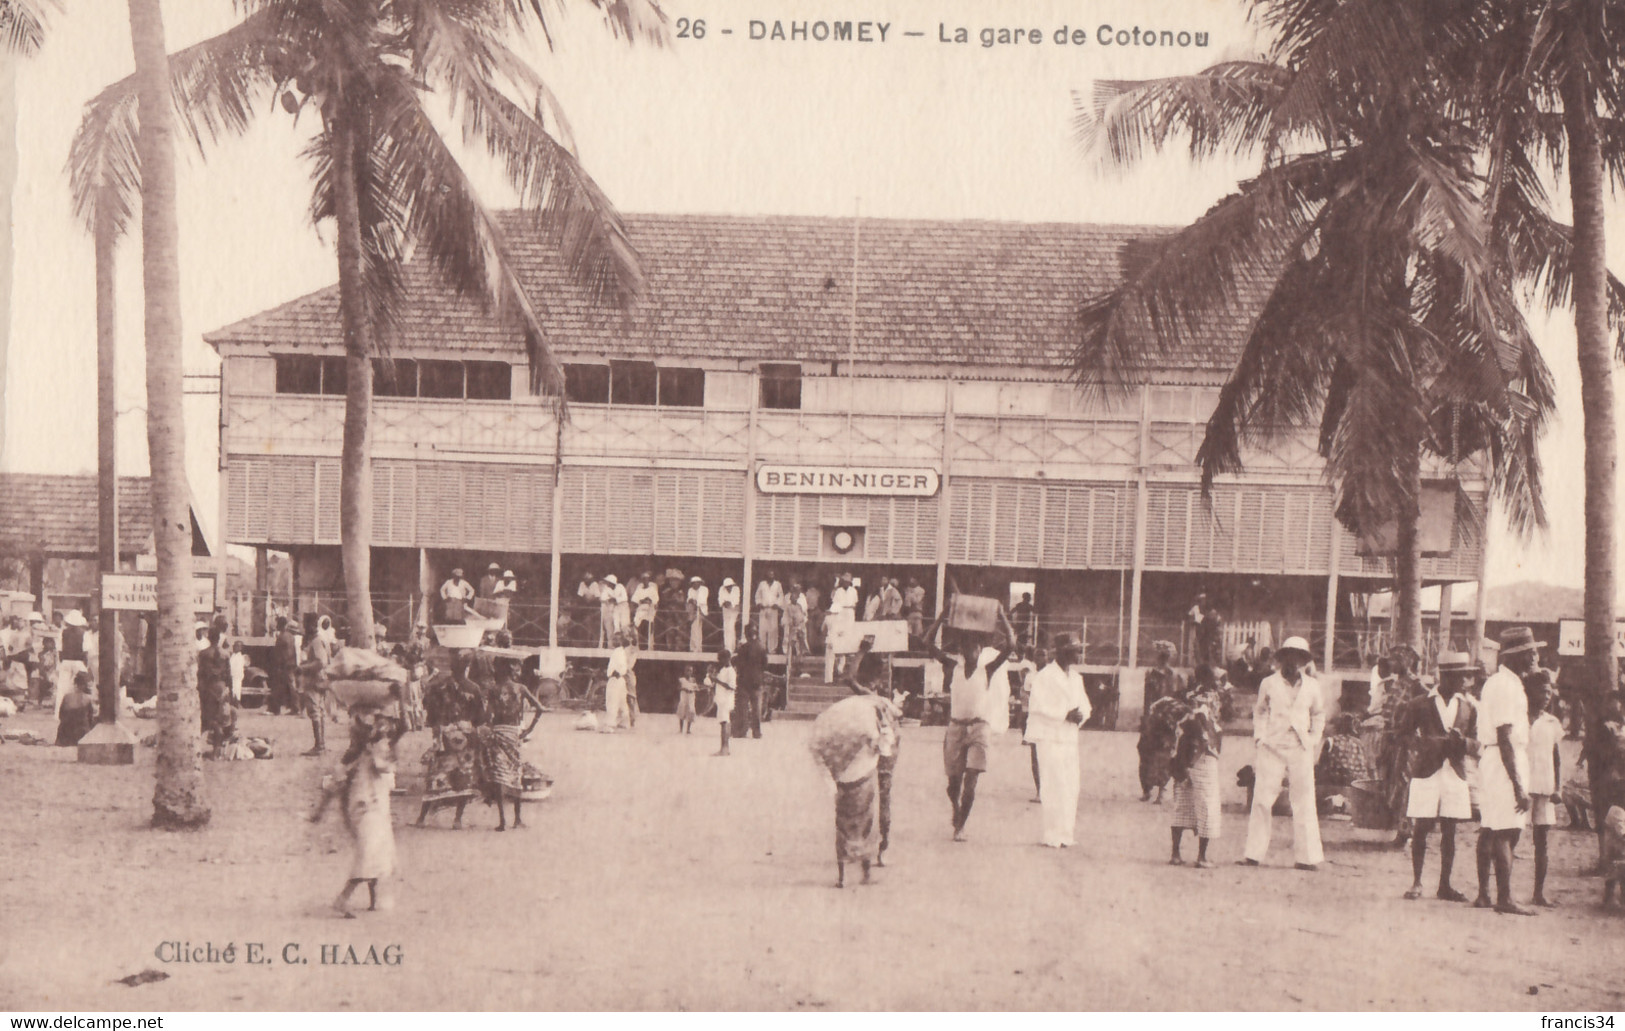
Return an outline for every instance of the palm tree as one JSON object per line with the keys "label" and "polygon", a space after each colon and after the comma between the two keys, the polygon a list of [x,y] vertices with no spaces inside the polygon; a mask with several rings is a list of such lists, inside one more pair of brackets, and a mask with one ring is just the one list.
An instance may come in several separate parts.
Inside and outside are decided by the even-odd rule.
{"label": "palm tree", "polygon": [[1157,242],[1120,288],[1084,307],[1074,370],[1085,389],[1119,389],[1142,381],[1154,360],[1193,345],[1216,319],[1248,326],[1245,343],[1219,399],[1197,457],[1206,494],[1218,474],[1241,471],[1244,447],[1318,425],[1320,450],[1339,495],[1338,517],[1355,532],[1368,534],[1398,517],[1397,628],[1401,640],[1421,644],[1419,502],[1425,455],[1453,460],[1487,451],[1493,492],[1507,505],[1514,527],[1526,533],[1543,522],[1535,441],[1553,402],[1549,375],[1530,338],[1506,277],[1497,275],[1474,165],[1476,140],[1426,74],[1428,47],[1434,44],[1423,10],[1392,0],[1318,6],[1317,19],[1300,18],[1302,2],[1254,5],[1278,35],[1267,60],[1226,62],[1191,76],[1140,83],[1099,83],[1094,109],[1079,111],[1084,144],[1122,165],[1182,137],[1198,160],[1223,152],[1262,155],[1262,170],[1189,227]]}
{"label": "palm tree", "polygon": [[[1592,691],[1612,691],[1618,674],[1614,652],[1617,441],[1612,377],[1617,345],[1611,338],[1625,322],[1625,289],[1606,270],[1603,200],[1608,183],[1625,183],[1625,3],[1615,0],[1551,0],[1538,4],[1500,0],[1485,4],[1493,16],[1484,44],[1458,53],[1447,69],[1473,87],[1471,100],[1485,136],[1489,160],[1492,205],[1505,232],[1505,259],[1541,287],[1548,306],[1574,306],[1585,444],[1585,588],[1586,664]],[[1573,216],[1572,230],[1551,219],[1540,176],[1541,168],[1566,177]]]}
{"label": "palm tree", "polygon": [[[274,95],[290,114],[315,111],[322,128],[305,152],[314,168],[313,219],[334,219],[347,380],[341,480],[341,539],[352,645],[372,646],[374,620],[370,596],[370,424],[373,360],[397,336],[404,261],[421,251],[458,293],[479,298],[510,319],[526,340],[532,389],[559,395],[563,380],[536,309],[519,279],[504,235],[430,117],[425,97],[432,93],[447,102],[467,144],[482,146],[497,161],[546,241],[562,253],[578,280],[599,300],[626,303],[642,288],[636,258],[619,217],[577,160],[557,104],[545,84],[502,40],[533,21],[547,31],[541,0],[472,0],[454,5],[430,0],[244,0],[248,18],[233,32],[192,49],[175,73],[174,94],[196,141],[243,126],[260,101]],[[75,166],[75,176],[95,182],[96,169],[128,164],[128,83],[126,79],[91,102],[76,148],[90,163]],[[645,0],[592,0],[618,38],[664,41],[664,16]]]}
{"label": "palm tree", "polygon": [[153,824],[167,829],[203,826],[211,816],[204,799],[198,735],[198,702],[191,604],[192,581],[190,495],[186,478],[174,121],[160,0],[128,0],[139,114],[138,150],[140,158],[148,445],[151,470],[152,522],[157,557],[159,708],[159,732]]}
{"label": "palm tree", "polygon": [[[0,138],[0,313],[9,313],[12,281],[11,207],[17,171],[16,125],[16,73],[18,59],[34,54],[43,43],[48,13],[57,7],[56,0],[0,0],[0,122],[7,126]],[[9,345],[9,317],[0,317],[0,455],[4,454],[6,377],[7,353]]]}

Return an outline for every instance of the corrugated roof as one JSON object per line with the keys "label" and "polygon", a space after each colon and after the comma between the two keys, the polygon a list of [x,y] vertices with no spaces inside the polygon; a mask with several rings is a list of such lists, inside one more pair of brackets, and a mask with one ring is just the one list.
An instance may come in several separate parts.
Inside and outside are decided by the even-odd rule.
{"label": "corrugated roof", "polygon": [[[1075,343],[1074,314],[1080,302],[1119,283],[1125,250],[1131,242],[1171,231],[1160,227],[1076,224],[862,219],[859,225],[855,348],[851,344],[854,222],[849,219],[691,215],[626,215],[626,223],[648,281],[648,292],[627,312],[593,305],[519,211],[500,215],[529,292],[544,312],[552,345],[561,356],[610,354],[633,358],[735,358],[743,360],[845,360],[851,352],[861,362],[995,365],[1052,368],[1064,365]],[[519,350],[519,336],[470,302],[453,298],[425,261],[414,261],[408,271],[407,350],[459,347]],[[211,344],[243,344],[295,350],[341,344],[336,285],[207,334]],[[1235,359],[1243,326],[1216,325],[1212,336],[1171,367],[1227,370]]]}
{"label": "corrugated roof", "polygon": [[[60,557],[95,556],[98,552],[97,531],[99,496],[97,478],[93,475],[61,475],[2,472],[0,476],[0,549],[15,554],[41,554]],[[119,545],[121,554],[146,553],[151,550],[150,478],[123,477],[119,478]],[[208,554],[195,513],[193,512],[193,554]]]}

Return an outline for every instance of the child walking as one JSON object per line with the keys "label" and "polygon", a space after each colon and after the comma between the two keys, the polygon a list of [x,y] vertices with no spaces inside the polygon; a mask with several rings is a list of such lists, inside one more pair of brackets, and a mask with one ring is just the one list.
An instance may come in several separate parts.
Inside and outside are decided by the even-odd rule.
{"label": "child walking", "polygon": [[695,701],[698,689],[694,667],[690,665],[685,667],[678,681],[679,697],[677,709],[677,716],[680,734],[692,733],[692,726],[696,716]]}
{"label": "child walking", "polygon": [[1550,711],[1552,692],[1552,674],[1546,669],[1536,669],[1525,679],[1530,725],[1528,744],[1529,770],[1529,792],[1535,853],[1533,905],[1549,908],[1556,906],[1544,894],[1549,859],[1548,836],[1556,822],[1556,812],[1562,785],[1561,760],[1558,748],[1565,732],[1562,722]]}
{"label": "child walking", "polygon": [[1210,841],[1220,835],[1221,812],[1218,763],[1222,732],[1218,723],[1219,696],[1216,691],[1199,688],[1192,693],[1190,713],[1178,724],[1172,771],[1174,782],[1170,865],[1184,865],[1180,848],[1183,831],[1192,830],[1198,839],[1197,869],[1207,869],[1213,866],[1207,855]]}
{"label": "child walking", "polygon": [[720,748],[715,756],[726,756],[730,754],[729,747],[730,736],[729,719],[735,703],[735,693],[737,685],[737,675],[732,663],[732,656],[728,650],[724,649],[717,652],[717,669],[711,676],[711,681],[720,731]]}

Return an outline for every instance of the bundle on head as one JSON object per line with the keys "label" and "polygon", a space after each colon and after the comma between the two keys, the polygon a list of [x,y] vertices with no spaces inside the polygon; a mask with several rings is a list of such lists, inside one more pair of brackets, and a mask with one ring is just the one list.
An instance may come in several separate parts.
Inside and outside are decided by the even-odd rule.
{"label": "bundle on head", "polygon": [[836,778],[867,748],[876,747],[879,737],[879,724],[876,708],[879,700],[868,696],[853,696],[836,702],[818,716],[814,722],[809,741],[809,751]]}

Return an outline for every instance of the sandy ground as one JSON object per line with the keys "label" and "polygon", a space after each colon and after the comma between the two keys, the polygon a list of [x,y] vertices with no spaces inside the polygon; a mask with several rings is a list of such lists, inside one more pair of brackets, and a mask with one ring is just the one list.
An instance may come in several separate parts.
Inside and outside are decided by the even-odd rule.
{"label": "sandy ground", "polygon": [[[528,829],[496,835],[494,810],[474,804],[465,830],[409,828],[416,800],[397,798],[395,817],[402,865],[394,909],[346,921],[325,908],[349,869],[342,822],[305,823],[323,764],[295,754],[309,744],[303,721],[245,714],[245,730],[276,738],[282,758],[206,766],[214,820],[204,832],[176,834],[148,830],[154,750],[142,748],[135,768],[78,767],[71,749],[0,745],[0,1009],[867,1009],[1444,1009],[1616,1010],[1625,1004],[1625,916],[1598,912],[1599,881],[1577,875],[1594,848],[1591,836],[1560,831],[1551,885],[1563,908],[1524,919],[1434,901],[1404,902],[1409,857],[1378,846],[1384,835],[1326,822],[1328,863],[1313,875],[1291,869],[1288,820],[1276,819],[1276,850],[1263,870],[1236,867],[1245,821],[1232,773],[1250,758],[1250,742],[1232,739],[1225,748],[1226,822],[1213,871],[1166,866],[1166,810],[1138,801],[1132,734],[1084,734],[1080,848],[1043,850],[1025,750],[1013,733],[995,746],[964,844],[951,843],[937,728],[908,728],[895,781],[893,847],[873,886],[834,890],[832,790],[805,752],[808,723],[770,723],[764,741],[736,741],[732,758],[716,760],[714,723],[679,738],[672,716],[647,716],[632,735],[572,733],[568,714],[547,717],[527,753],[558,779],[554,797],[527,813]],[[154,953],[163,941],[236,946],[236,964],[159,962]],[[322,945],[366,951],[398,946],[399,965],[322,964]],[[1472,891],[1471,831],[1466,831],[1455,882]],[[1531,845],[1524,843],[1516,875],[1520,897],[1529,896]],[[407,738],[402,771],[414,772],[425,734]],[[135,988],[115,981],[150,968],[170,976]],[[7,727],[48,730],[29,713]],[[270,962],[245,963],[251,941]]]}

